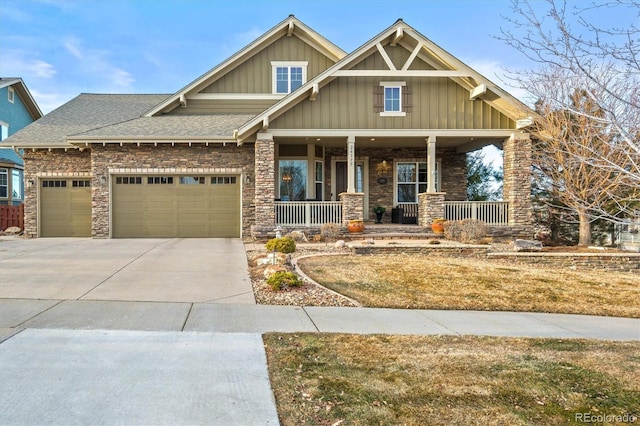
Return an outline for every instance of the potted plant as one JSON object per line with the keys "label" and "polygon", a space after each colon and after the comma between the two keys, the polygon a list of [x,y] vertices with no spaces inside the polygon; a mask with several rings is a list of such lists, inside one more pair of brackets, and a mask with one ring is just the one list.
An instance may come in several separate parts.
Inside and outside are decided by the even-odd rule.
{"label": "potted plant", "polygon": [[433,233],[439,234],[443,234],[444,232],[444,225],[445,219],[440,217],[438,218],[434,218],[432,222],[432,229]]}
{"label": "potted plant", "polygon": [[376,215],[376,223],[380,224],[381,222],[382,224],[382,217],[385,212],[386,212],[386,208],[382,206],[378,205],[376,205],[373,210],[373,211]]}
{"label": "potted plant", "polygon": [[363,232],[365,228],[363,220],[349,220],[347,224],[347,231],[350,233],[361,233]]}

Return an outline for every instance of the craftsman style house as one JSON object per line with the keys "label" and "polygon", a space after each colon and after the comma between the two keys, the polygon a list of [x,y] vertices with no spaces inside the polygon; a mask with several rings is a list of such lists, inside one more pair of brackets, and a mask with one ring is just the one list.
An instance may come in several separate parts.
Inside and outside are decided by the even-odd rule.
{"label": "craftsman style house", "polygon": [[[403,209],[402,221],[428,227],[434,217],[478,218],[511,234],[527,234],[530,224],[530,142],[526,131],[528,112],[520,102],[400,20],[348,55],[291,15],[262,36],[208,72],[171,95],[118,95],[82,94],[5,141],[5,145],[25,149],[26,210],[25,231],[29,236],[158,237],[217,237],[266,236],[277,227],[317,227],[326,222],[344,223],[352,219],[369,219],[376,205]],[[504,150],[504,202],[466,203],[465,154],[491,144]]]}

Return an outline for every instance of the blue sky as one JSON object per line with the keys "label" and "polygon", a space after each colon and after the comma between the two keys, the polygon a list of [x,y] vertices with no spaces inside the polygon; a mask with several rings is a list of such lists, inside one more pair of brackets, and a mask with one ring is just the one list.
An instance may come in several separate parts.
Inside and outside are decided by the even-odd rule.
{"label": "blue sky", "polygon": [[[298,18],[349,53],[400,18],[430,39],[517,96],[523,95],[501,83],[504,67],[521,68],[531,66],[521,54],[494,37],[508,24],[500,15],[509,14],[509,0],[446,0],[398,1],[358,0],[324,1],[318,0],[260,1],[238,0],[3,0],[0,7],[0,75],[4,77],[22,77],[43,111],[48,112],[81,93],[173,93],[243,47],[291,14]],[[544,10],[546,4],[533,0],[534,7]],[[600,20],[608,18],[599,10]]]}

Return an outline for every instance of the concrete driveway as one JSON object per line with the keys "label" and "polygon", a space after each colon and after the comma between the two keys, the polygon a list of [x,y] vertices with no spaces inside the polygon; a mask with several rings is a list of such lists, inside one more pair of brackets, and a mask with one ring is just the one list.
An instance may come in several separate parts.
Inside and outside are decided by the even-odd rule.
{"label": "concrete driveway", "polygon": [[0,242],[0,298],[10,299],[122,301],[206,303],[255,303],[247,267],[246,255],[242,241],[238,239],[119,239],[99,240],[83,238],[25,239],[11,239],[3,238]]}

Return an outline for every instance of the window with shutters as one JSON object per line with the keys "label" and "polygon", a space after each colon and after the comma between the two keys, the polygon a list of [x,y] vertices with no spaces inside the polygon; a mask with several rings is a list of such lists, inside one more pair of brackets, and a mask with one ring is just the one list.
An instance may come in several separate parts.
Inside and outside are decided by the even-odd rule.
{"label": "window with shutters", "polygon": [[411,106],[411,91],[404,81],[386,81],[378,83],[380,84],[374,87],[374,112],[378,113],[382,116],[406,116],[406,112],[410,112]]}
{"label": "window with shutters", "polygon": [[287,94],[294,91],[305,83],[306,83],[306,74],[308,62],[304,61],[285,62],[283,61],[272,61],[272,93],[277,94]]}

